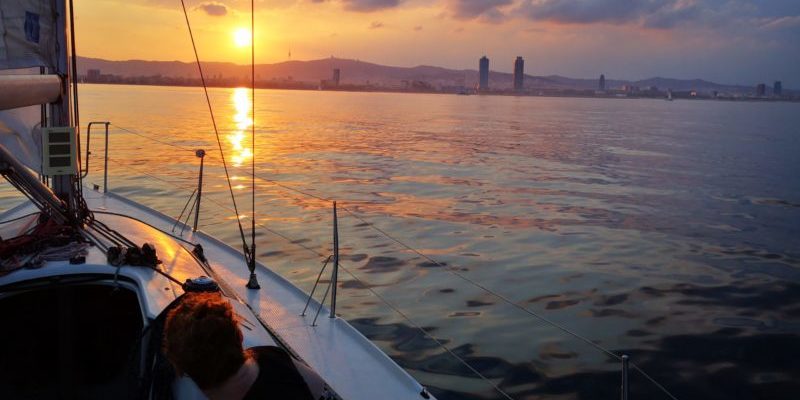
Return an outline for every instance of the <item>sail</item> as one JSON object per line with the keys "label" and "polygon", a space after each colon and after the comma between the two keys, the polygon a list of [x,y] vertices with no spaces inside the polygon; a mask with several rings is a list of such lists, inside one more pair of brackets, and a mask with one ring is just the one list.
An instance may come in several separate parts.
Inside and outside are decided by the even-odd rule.
{"label": "sail", "polygon": [[52,71],[57,70],[59,49],[57,33],[58,29],[58,5],[56,0],[1,0],[0,5],[0,64],[0,69],[13,69],[44,66]]}
{"label": "sail", "polygon": [[[66,70],[65,43],[62,43],[63,35],[59,36],[59,31],[64,29],[65,24],[64,17],[64,0],[0,0],[0,75],[39,74],[39,67],[45,67],[48,74],[64,74]],[[41,171],[41,107],[36,105],[0,111],[0,143],[11,154],[28,167],[37,172]],[[0,95],[11,95],[12,91],[0,89]]]}
{"label": "sail", "polygon": [[37,172],[41,172],[41,134],[40,130],[41,110],[40,106],[30,106],[0,112],[0,144],[11,154],[18,160],[28,167]]}

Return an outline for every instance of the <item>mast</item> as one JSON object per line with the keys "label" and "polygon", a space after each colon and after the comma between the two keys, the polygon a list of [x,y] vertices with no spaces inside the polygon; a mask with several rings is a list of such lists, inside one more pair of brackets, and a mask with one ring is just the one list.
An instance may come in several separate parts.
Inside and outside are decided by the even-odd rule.
{"label": "mast", "polygon": [[[74,28],[73,24],[67,25],[67,1],[69,1],[69,11],[72,11],[72,0],[55,0],[56,26],[56,71],[49,71],[58,75],[62,81],[61,96],[59,101],[49,104],[49,118],[47,123],[49,127],[76,127],[76,136],[78,133],[77,128],[74,124],[71,109],[70,90],[76,77],[71,76],[69,64],[70,59],[68,49],[72,49],[73,58],[75,54],[74,47],[74,40],[70,43],[70,38],[74,38]],[[56,175],[52,177],[51,185],[54,192],[66,205],[68,213],[77,220],[81,220],[84,212],[82,195],[79,178],[79,167],[75,165],[76,174],[66,175]],[[73,59],[73,64],[77,61]],[[75,109],[75,114],[79,111]],[[77,89],[74,93],[77,95]]]}
{"label": "mast", "polygon": [[[6,36],[18,38],[18,40],[0,42],[0,50],[7,56],[0,60],[0,69],[14,69],[40,67],[40,75],[21,75],[5,77],[0,82],[4,100],[0,112],[15,122],[0,144],[0,173],[13,185],[28,196],[46,214],[56,217],[61,223],[79,224],[87,212],[81,193],[77,155],[79,151],[77,137],[74,130],[62,130],[50,136],[48,128],[74,128],[69,92],[71,79],[69,69],[68,45],[67,0],[39,0],[40,7],[33,12],[28,11],[19,4],[3,1],[0,5],[0,15]],[[49,188],[31,171],[44,171],[44,154],[39,154],[38,138],[33,133],[40,128],[44,145],[52,139],[57,143],[69,142],[71,146],[68,165],[59,165],[67,175],[53,174]],[[43,117],[35,121],[14,115],[14,109],[34,106],[36,102],[42,103]],[[64,159],[64,153],[49,159]],[[68,140],[63,139],[66,131]]]}
{"label": "mast", "polygon": [[[48,126],[71,126],[71,120],[69,112],[69,103],[68,89],[70,84],[67,69],[67,49],[66,4],[66,0],[56,0],[56,5],[55,12],[57,16],[56,28],[57,58],[56,71],[50,71],[50,73],[57,73],[62,79],[62,83],[60,100],[49,104],[49,117],[47,122]],[[69,176],[54,176],[52,182],[52,187],[57,196],[68,203],[68,207],[71,207],[72,186],[70,181]]]}

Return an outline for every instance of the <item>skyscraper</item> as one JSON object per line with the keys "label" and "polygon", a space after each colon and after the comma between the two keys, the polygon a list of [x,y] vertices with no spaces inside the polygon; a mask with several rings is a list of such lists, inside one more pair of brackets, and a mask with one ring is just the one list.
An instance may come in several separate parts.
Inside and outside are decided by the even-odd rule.
{"label": "skyscraper", "polygon": [[600,91],[604,91],[605,89],[605,79],[604,74],[601,74],[599,80],[599,89]]}
{"label": "skyscraper", "polygon": [[514,90],[519,91],[523,90],[524,78],[524,61],[521,56],[517,56],[514,65]]}
{"label": "skyscraper", "polygon": [[765,96],[766,92],[766,87],[764,83],[761,83],[757,85],[756,90],[756,96]]}
{"label": "skyscraper", "polygon": [[332,81],[334,85],[338,86],[340,82],[340,69],[338,68],[334,68],[333,71],[333,77]]}
{"label": "skyscraper", "polygon": [[489,89],[489,59],[484,55],[479,62],[479,91],[485,91]]}
{"label": "skyscraper", "polygon": [[777,96],[781,96],[782,94],[782,82],[780,81],[776,81],[774,82],[773,91],[773,95]]}

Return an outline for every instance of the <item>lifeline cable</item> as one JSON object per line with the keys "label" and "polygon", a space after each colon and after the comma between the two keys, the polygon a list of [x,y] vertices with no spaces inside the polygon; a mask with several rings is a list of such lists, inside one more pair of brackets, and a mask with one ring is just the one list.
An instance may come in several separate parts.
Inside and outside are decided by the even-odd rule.
{"label": "lifeline cable", "polygon": [[166,145],[176,148],[194,153],[197,149],[192,149],[187,147],[164,141],[132,130],[127,128],[125,128],[116,124],[109,123],[109,125],[113,126],[125,132],[138,136]]}
{"label": "lifeline cable", "polygon": [[197,50],[184,0],[180,0],[187,27],[191,41],[194,54],[209,111],[221,158],[234,210],[239,231],[241,238],[246,262],[248,258],[247,254],[250,253],[242,226],[239,212],[232,186],[219,134],[210,99],[201,64]]}
{"label": "lifeline cable", "polygon": [[[496,297],[502,301],[584,342],[617,360],[621,360],[621,356],[603,347],[591,340],[517,303],[456,271],[452,268],[437,261],[403,242],[384,231],[346,207],[341,207],[352,216],[384,236],[432,263],[455,275],[476,287]],[[281,233],[260,224],[255,224],[271,233],[320,257],[325,257],[325,255]],[[669,390],[653,378],[632,361],[630,365],[665,394],[673,400],[679,400]],[[323,201],[331,201],[330,199],[309,193],[261,176],[252,175],[288,190]],[[374,293],[379,299],[401,316],[405,317],[401,312],[386,301],[367,287],[369,291]],[[155,179],[168,183],[173,183],[135,168],[130,167]],[[235,212],[224,205],[209,198],[214,203]],[[351,272],[345,269],[347,273],[353,276]],[[184,186],[183,189],[192,190]],[[406,318],[409,323],[414,323]],[[432,336],[424,332],[430,338]]]}
{"label": "lifeline cable", "polygon": [[260,289],[255,273],[256,251],[256,222],[255,199],[255,102],[255,63],[254,65],[255,43],[254,6],[255,0],[251,0],[251,176],[251,214],[251,238],[250,251],[246,258],[250,275],[247,287],[251,289]]}

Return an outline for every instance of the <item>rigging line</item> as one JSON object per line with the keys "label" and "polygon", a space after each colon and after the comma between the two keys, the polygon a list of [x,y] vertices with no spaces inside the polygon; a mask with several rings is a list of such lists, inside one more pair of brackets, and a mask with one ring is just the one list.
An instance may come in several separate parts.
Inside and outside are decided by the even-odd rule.
{"label": "rigging line", "polygon": [[116,124],[109,124],[125,132],[139,136],[156,142],[176,148],[187,151],[195,152],[197,149],[192,149],[187,147],[161,140],[155,138],[120,126]]}
{"label": "rigging line", "polygon": [[234,210],[239,231],[241,237],[246,262],[249,251],[241,221],[231,181],[223,151],[219,134],[205,80],[201,64],[197,50],[184,0],[180,0],[191,41],[204,92],[216,138],[229,190]]}
{"label": "rigging line", "polygon": [[36,212],[29,213],[18,217],[7,220],[0,221],[0,225],[9,223],[23,219],[41,213],[40,211],[36,211]]}
{"label": "rigging line", "polygon": [[[499,299],[508,304],[530,315],[535,317],[552,326],[586,343],[617,360],[621,360],[620,356],[590,340],[547,318],[531,310],[516,303],[504,296],[465,276],[400,241],[345,207],[340,207],[355,218],[366,224],[386,237],[440,267]],[[350,271],[340,264],[345,271],[393,310],[404,318],[408,322],[424,333],[480,377],[488,381],[506,397],[511,398],[504,392],[455,354],[429,333],[415,324],[403,313],[365,284]],[[295,240],[260,223],[255,223],[260,227],[292,244],[296,245],[320,257],[325,257],[325,255]],[[632,363],[633,368],[640,372],[647,379],[673,400],[679,400],[674,396],[667,389],[638,366]],[[325,201],[330,200],[281,184],[276,181],[258,176],[253,176],[268,181],[292,191]],[[130,167],[155,179],[171,184],[175,183],[156,176],[139,169]],[[235,211],[211,198],[207,200],[231,211]],[[164,232],[165,234],[191,244],[186,240]],[[184,189],[192,189],[185,186],[175,185]],[[106,212],[94,211],[103,214],[115,214]],[[113,162],[126,165],[115,160],[109,159]]]}
{"label": "rigging line", "polygon": [[425,329],[415,323],[405,314],[373,289],[363,282],[347,268],[340,263],[339,266],[342,269],[362,286],[369,291],[409,323],[413,327],[421,332],[426,336],[432,340],[439,346],[461,363],[477,376],[481,379],[489,383],[496,391],[509,400],[514,400],[512,397],[491,380],[474,368],[465,360],[459,356],[449,348],[441,341]]}
{"label": "rigging line", "polygon": [[515,302],[501,294],[497,293],[478,282],[460,273],[453,268],[439,262],[399,240],[353,212],[346,207],[340,207],[352,216],[401,246],[416,254],[432,263],[457,276],[463,280],[475,286],[499,299],[509,305],[537,318],[546,323],[586,343],[617,360],[622,360],[620,356],[589,339]]}
{"label": "rigging line", "polygon": [[[456,354],[438,339],[423,328],[416,324],[404,313],[362,281],[347,268],[340,263],[340,267],[350,275],[355,280],[408,322],[413,327],[421,332],[435,342],[447,352],[479,377],[489,383],[496,390],[506,398],[512,400],[514,399],[504,391],[497,385],[478,371],[468,363]],[[298,246],[320,257],[325,257],[325,255],[281,233],[271,229],[261,224],[255,224],[260,227],[282,238],[291,244]]]}
{"label": "rigging line", "polygon": [[[446,346],[441,341],[426,330],[413,322],[408,316],[362,281],[348,269],[340,264],[341,268],[390,308],[404,319],[416,329],[420,331],[466,367],[478,377],[487,382],[505,398],[513,400],[513,398],[504,391],[496,384],[478,371],[463,359]],[[323,254],[303,244],[298,242],[283,234],[267,227],[262,224],[255,224],[273,234],[277,235],[290,243],[298,246],[320,257],[325,257]],[[208,199],[214,203],[231,211],[236,211],[211,199]],[[156,176],[145,173],[147,175],[159,180],[169,183],[169,182]],[[347,210],[350,214],[355,216],[351,211]],[[363,223],[371,224],[362,220]]]}
{"label": "rigging line", "polygon": [[661,390],[673,400],[679,400],[662,385],[648,374],[644,370],[639,367],[635,363],[631,362],[631,366],[636,370],[640,372],[643,376]]}
{"label": "rigging line", "polygon": [[[345,207],[340,207],[355,218],[371,227],[386,237],[449,272],[490,294],[510,305],[584,342],[617,360],[622,360],[620,356],[589,339],[513,301],[501,294],[495,292],[480,283],[473,280],[450,267],[437,261],[404,243],[353,212]],[[673,400],[678,399],[662,385],[634,363],[633,368],[642,373],[642,375]]]}
{"label": "rigging line", "polygon": [[255,132],[255,63],[254,65],[255,43],[254,6],[255,0],[251,0],[251,176],[251,211],[252,215],[251,224],[251,252],[249,261],[250,265],[254,265],[256,256],[255,253],[256,229],[255,187]]}
{"label": "rigging line", "polygon": [[333,202],[333,199],[327,198],[317,195],[312,194],[296,188],[283,184],[278,181],[272,179],[266,178],[260,175],[253,174],[253,176],[258,178],[262,180],[283,188],[287,190],[295,192],[302,195],[314,198],[321,201],[329,202]]}
{"label": "rigging line", "polygon": [[[188,191],[196,189],[160,177],[152,174],[142,169],[130,166],[130,165],[109,158],[109,161],[126,166],[153,179],[166,183]],[[264,229],[269,232],[284,239],[288,242],[303,248],[321,257],[325,257],[326,256],[309,247],[301,243],[298,243],[289,237],[262,224],[256,223],[257,226]],[[209,196],[204,199],[209,201],[220,207],[232,212],[236,212],[233,209]],[[105,214],[110,214],[112,213],[105,212]],[[166,233],[169,235],[175,237],[175,236]]]}
{"label": "rigging line", "polygon": [[174,180],[169,180],[152,174],[141,168],[136,167],[131,164],[122,162],[111,158],[107,158],[111,162],[123,166],[152,178],[171,185],[187,190],[196,190],[196,187],[193,188],[182,183],[177,183],[180,181]]}
{"label": "rigging line", "polygon": [[174,239],[187,244],[194,246],[197,244],[176,235],[170,233],[152,224],[132,216],[119,213],[104,211],[96,210],[92,210],[93,213],[98,214],[102,214],[109,215],[126,218],[139,222],[152,228]]}
{"label": "rigging line", "polygon": [[[478,371],[455,353],[434,336],[416,324],[405,314],[362,281],[349,270],[340,264],[341,268],[378,298],[415,328],[419,330],[425,335],[435,342],[447,352],[479,377],[487,382],[506,398],[513,400],[513,398],[504,391],[497,385]],[[296,245],[320,257],[325,257],[325,255],[303,244],[298,242],[283,234],[265,226],[263,224],[257,223],[256,225],[282,238],[291,244]],[[224,205],[209,198],[210,201],[231,211],[235,211]],[[162,179],[146,173],[145,174],[159,180],[166,181]],[[103,212],[107,214],[111,213]]]}

